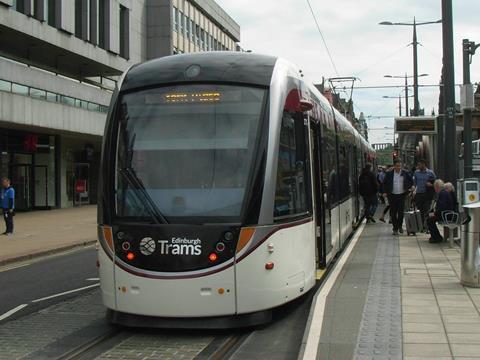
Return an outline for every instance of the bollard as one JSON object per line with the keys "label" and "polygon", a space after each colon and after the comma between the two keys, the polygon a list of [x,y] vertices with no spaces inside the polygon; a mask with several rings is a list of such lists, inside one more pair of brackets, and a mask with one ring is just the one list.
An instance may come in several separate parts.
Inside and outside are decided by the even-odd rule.
{"label": "bollard", "polygon": [[470,204],[462,206],[465,210],[466,218],[462,225],[461,252],[461,283],[466,286],[473,287],[480,287],[480,276],[475,263],[480,240],[480,202]]}

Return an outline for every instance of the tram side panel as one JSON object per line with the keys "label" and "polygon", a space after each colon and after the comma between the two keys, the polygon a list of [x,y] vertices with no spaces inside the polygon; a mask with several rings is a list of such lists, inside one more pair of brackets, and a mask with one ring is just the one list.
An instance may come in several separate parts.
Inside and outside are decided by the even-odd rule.
{"label": "tram side panel", "polygon": [[[252,252],[242,258],[240,253],[236,266],[237,300],[237,313],[241,314],[268,309],[288,302],[306,293],[315,283],[315,224],[312,220],[303,224],[281,229],[268,236],[268,228],[266,232],[268,237]],[[267,270],[267,264],[273,264],[273,268]],[[255,247],[253,238],[251,246]],[[260,237],[265,236],[264,232]]]}
{"label": "tram side panel", "polygon": [[158,279],[141,276],[136,276],[124,270],[118,266],[115,266],[115,272],[117,311],[141,315],[164,317],[196,317],[235,315],[235,301],[234,270],[233,266],[210,275],[180,279],[173,276],[168,278]]}

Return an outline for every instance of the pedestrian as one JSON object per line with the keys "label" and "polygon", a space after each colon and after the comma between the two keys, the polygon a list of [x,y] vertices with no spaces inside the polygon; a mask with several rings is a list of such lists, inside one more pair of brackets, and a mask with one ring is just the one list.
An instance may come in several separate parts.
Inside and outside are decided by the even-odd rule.
{"label": "pedestrian", "polygon": [[401,161],[397,158],[394,162],[393,170],[387,172],[384,181],[384,195],[388,197],[388,201],[390,206],[390,217],[392,221],[393,231],[393,235],[398,235],[398,233],[403,233],[403,228],[402,228],[406,196],[413,185],[413,180],[408,171],[403,170]]}
{"label": "pedestrian", "polygon": [[455,191],[455,188],[451,182],[446,182],[444,185],[444,189],[449,193],[452,199],[453,205],[453,211],[457,212],[458,214],[458,202],[457,195]]}
{"label": "pedestrian", "polygon": [[[386,172],[393,169],[393,165],[389,165],[387,169],[383,168],[383,175],[379,180],[379,190],[381,198],[385,200],[382,202],[386,205],[383,210],[381,215],[379,219],[381,222],[385,222],[385,216],[388,212],[389,214],[390,207],[387,196],[384,196],[385,191],[384,190],[384,183]],[[391,218],[389,222],[390,223],[392,223]]]}
{"label": "pedestrian", "polygon": [[6,178],[2,178],[2,183],[1,200],[3,216],[5,221],[6,227],[6,231],[2,234],[10,236],[13,235],[13,229],[14,227],[13,220],[15,205],[15,192],[11,184],[10,179]]}
{"label": "pedestrian", "polygon": [[417,164],[417,169],[414,173],[414,184],[415,188],[414,193],[414,202],[421,214],[422,220],[424,224],[429,211],[435,193],[433,185],[436,178],[435,173],[431,170],[426,167],[426,160],[420,159]]}
{"label": "pedestrian", "polygon": [[386,204],[385,198],[383,196],[383,190],[382,188],[385,175],[385,168],[380,166],[378,169],[377,177],[377,181],[379,186],[378,194],[380,201],[382,204]]}
{"label": "pedestrian", "polygon": [[361,175],[359,177],[359,192],[362,197],[364,201],[364,215],[367,219],[367,223],[371,222],[375,223],[374,215],[378,204],[378,196],[377,198],[378,186],[377,179],[372,170],[372,164],[367,163],[362,171]]}
{"label": "pedestrian", "polygon": [[455,204],[453,198],[452,193],[446,190],[444,182],[440,179],[437,179],[434,183],[434,190],[438,196],[435,206],[434,211],[429,213],[427,220],[427,225],[429,229],[431,237],[429,239],[429,243],[436,243],[441,242],[444,240],[439,231],[436,225],[437,221],[441,220],[442,212],[447,211],[454,211]]}

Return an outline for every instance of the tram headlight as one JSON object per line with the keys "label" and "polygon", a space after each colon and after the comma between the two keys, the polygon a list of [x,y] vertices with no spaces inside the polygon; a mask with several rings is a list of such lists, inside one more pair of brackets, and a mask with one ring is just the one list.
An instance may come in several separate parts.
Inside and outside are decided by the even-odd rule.
{"label": "tram headlight", "polygon": [[222,252],[224,251],[226,247],[224,243],[223,242],[219,242],[218,244],[217,242],[216,249],[218,252]]}
{"label": "tram headlight", "polygon": [[230,241],[233,240],[234,235],[233,234],[232,232],[228,231],[224,233],[224,236],[223,236],[226,241]]}

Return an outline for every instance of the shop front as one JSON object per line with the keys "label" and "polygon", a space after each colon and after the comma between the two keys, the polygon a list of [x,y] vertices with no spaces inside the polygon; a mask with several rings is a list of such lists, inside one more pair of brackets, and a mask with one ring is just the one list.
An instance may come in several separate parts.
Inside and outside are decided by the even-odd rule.
{"label": "shop front", "polygon": [[58,146],[56,146],[57,136],[51,135],[6,129],[0,128],[0,177],[9,177],[16,193],[16,210],[21,211],[49,209],[59,206],[57,183],[58,176],[57,173]]}

